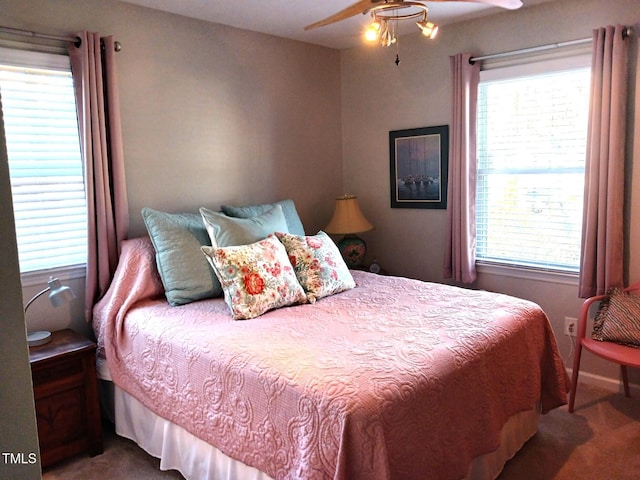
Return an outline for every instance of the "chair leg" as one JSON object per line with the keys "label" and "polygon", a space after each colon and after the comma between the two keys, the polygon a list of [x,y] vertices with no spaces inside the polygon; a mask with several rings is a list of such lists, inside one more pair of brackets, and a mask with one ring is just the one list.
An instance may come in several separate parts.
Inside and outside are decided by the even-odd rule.
{"label": "chair leg", "polygon": [[572,413],[574,409],[575,400],[577,389],[578,380],[580,364],[581,356],[582,345],[580,339],[578,339],[577,342],[573,365],[571,384],[571,389],[568,409],[569,413]]}
{"label": "chair leg", "polygon": [[627,369],[626,365],[621,365],[620,367],[621,371],[624,389],[625,395],[626,397],[630,397],[630,391],[629,387]]}

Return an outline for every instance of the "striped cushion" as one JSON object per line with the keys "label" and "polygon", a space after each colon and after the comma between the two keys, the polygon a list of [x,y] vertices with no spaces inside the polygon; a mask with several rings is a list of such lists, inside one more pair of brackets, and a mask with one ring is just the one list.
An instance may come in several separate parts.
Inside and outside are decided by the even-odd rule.
{"label": "striped cushion", "polygon": [[634,295],[617,289],[612,291],[607,300],[603,301],[594,322],[592,337],[593,339],[603,341],[609,341],[635,347],[640,349],[640,295]]}

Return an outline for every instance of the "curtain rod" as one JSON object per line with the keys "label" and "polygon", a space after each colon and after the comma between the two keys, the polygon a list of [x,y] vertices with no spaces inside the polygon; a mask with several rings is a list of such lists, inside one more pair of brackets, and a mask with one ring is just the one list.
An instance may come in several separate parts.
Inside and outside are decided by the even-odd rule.
{"label": "curtain rod", "polygon": [[48,40],[52,40],[72,42],[80,42],[80,37],[74,36],[75,37],[55,36],[57,35],[44,34],[32,31],[23,30],[4,26],[0,26],[0,32],[12,34],[34,38],[39,38]]}
{"label": "curtain rod", "polygon": [[[0,26],[0,33],[5,33],[42,39],[59,41],[72,42],[78,47],[81,45],[81,38],[77,36],[68,37],[66,36],[59,36],[14,28],[10,27]],[[120,41],[114,41],[114,50],[117,52],[121,51],[122,47]]]}
{"label": "curtain rod", "polygon": [[[541,51],[570,46],[585,44],[592,42],[592,38],[586,38],[577,40],[561,42],[545,45],[517,50],[469,58],[469,62],[472,63],[483,60],[499,58],[504,57]],[[625,27],[622,32],[622,38],[625,39],[631,36],[633,32],[631,27]]]}

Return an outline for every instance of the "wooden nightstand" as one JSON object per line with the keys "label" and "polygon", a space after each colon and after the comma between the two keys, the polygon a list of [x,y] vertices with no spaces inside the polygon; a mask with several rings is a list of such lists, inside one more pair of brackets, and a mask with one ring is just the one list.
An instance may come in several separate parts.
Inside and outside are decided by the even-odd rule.
{"label": "wooden nightstand", "polygon": [[69,329],[52,333],[51,341],[47,344],[30,348],[30,360],[33,382],[36,414],[41,457],[41,464],[43,468],[81,452],[87,452],[93,456],[103,452],[101,422],[96,371],[96,344]]}

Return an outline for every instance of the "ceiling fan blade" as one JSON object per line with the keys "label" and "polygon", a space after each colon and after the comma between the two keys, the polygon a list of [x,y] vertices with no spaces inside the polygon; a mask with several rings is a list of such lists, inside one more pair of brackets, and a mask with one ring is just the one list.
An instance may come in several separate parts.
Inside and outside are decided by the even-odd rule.
{"label": "ceiling fan blade", "polygon": [[362,13],[372,7],[376,3],[378,3],[383,0],[361,0],[346,8],[324,19],[309,25],[303,29],[308,30],[327,25],[349,18]]}
{"label": "ceiling fan blade", "polygon": [[519,9],[523,4],[521,0],[430,0],[433,1],[439,1],[443,2],[450,1],[468,1],[476,3],[482,3],[491,5],[511,10]]}

